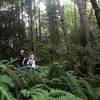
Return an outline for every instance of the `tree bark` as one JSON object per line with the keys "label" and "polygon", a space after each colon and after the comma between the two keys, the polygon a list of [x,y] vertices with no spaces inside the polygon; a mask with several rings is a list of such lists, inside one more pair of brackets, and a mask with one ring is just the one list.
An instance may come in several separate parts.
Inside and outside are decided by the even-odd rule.
{"label": "tree bark", "polygon": [[94,9],[96,18],[96,19],[100,30],[100,9],[98,5],[96,0],[90,0],[93,8]]}
{"label": "tree bark", "polygon": [[39,0],[38,7],[39,12],[38,10],[39,14],[38,13],[39,20],[39,39],[41,42],[42,38],[41,40],[42,36],[41,25],[41,13],[39,5],[41,0]]}
{"label": "tree bark", "polygon": [[90,46],[90,38],[91,28],[90,30],[88,19],[85,12],[84,5],[84,0],[76,0],[77,5],[78,7],[81,20],[81,21],[83,28],[83,29],[85,33],[84,35],[85,35],[86,43],[85,47],[88,43]]}
{"label": "tree bark", "polygon": [[61,7],[60,2],[61,1],[57,0],[59,12],[61,18],[62,28],[64,33],[65,41],[67,48],[68,50],[69,48],[69,40],[68,33],[67,26],[65,22],[64,11],[64,7]]}
{"label": "tree bark", "polygon": [[49,28],[50,38],[50,42],[52,46],[57,48],[59,43],[58,35],[59,37],[59,35],[57,23],[57,16],[56,9],[57,11],[56,6],[56,0],[48,0],[47,10],[47,14],[49,19]]}

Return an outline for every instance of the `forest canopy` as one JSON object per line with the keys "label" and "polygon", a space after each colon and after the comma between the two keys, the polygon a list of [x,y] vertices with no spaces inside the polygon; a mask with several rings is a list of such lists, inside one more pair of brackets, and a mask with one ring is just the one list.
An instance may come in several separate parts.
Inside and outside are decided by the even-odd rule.
{"label": "forest canopy", "polygon": [[[68,46],[72,47],[73,45],[77,47],[78,46],[86,47],[88,45],[95,47],[100,46],[100,40],[99,42],[100,32],[100,19],[99,21],[100,15],[100,9],[99,4],[100,6],[100,1],[98,0],[78,0],[51,0],[0,0],[0,45],[6,45],[12,48],[16,51],[22,48],[28,49],[34,45],[35,50],[36,46],[40,43],[48,44],[57,48],[67,46],[65,47],[69,48]],[[82,2],[81,4],[79,3]]]}

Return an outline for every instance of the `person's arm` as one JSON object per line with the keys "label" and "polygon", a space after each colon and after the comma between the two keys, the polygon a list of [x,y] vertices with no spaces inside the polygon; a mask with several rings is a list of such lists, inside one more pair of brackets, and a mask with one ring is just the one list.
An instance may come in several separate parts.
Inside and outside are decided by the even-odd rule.
{"label": "person's arm", "polygon": [[27,58],[24,58],[22,64],[24,64],[26,59]]}
{"label": "person's arm", "polygon": [[36,60],[34,58],[34,55],[32,55],[32,60]]}

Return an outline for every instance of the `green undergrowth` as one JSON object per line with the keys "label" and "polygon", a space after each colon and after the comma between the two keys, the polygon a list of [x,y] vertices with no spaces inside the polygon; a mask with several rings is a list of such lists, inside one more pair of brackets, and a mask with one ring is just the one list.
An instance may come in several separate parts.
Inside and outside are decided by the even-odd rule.
{"label": "green undergrowth", "polygon": [[[95,73],[92,77],[91,75],[81,76],[73,67],[73,65],[66,61],[58,63],[54,63],[47,66],[40,66],[36,65],[37,69],[27,68],[24,69],[16,68],[12,63],[17,60],[12,61],[8,62],[10,61],[2,60],[4,61],[0,61],[0,100],[100,100],[100,86],[99,84],[100,80],[99,75],[95,75]],[[70,67],[71,65],[72,67],[72,68]]]}

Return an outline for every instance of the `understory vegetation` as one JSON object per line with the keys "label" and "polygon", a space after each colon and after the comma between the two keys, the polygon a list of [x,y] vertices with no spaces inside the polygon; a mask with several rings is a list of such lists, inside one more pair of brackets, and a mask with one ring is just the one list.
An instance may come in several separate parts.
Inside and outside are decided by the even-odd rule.
{"label": "understory vegetation", "polygon": [[[83,51],[77,50],[75,52],[68,54],[67,53],[67,58],[62,57],[64,58],[54,56],[53,60],[51,60],[51,63],[49,60],[52,58],[53,54],[52,55],[48,53],[48,56],[44,56],[49,49],[43,49],[42,47],[43,53],[41,50],[41,54],[38,54],[41,56],[38,56],[37,61],[41,65],[36,65],[37,69],[33,70],[35,69],[30,68],[20,69],[17,64],[16,59],[12,61],[5,60],[1,60],[0,63],[0,100],[100,100],[100,79],[99,70],[96,70],[96,68],[99,62],[99,51],[97,50],[95,50],[96,52],[92,51],[91,51],[88,49],[84,49]],[[47,61],[42,64],[41,63],[41,59],[42,61],[42,62],[48,59],[49,56],[48,65],[46,62],[48,62]],[[97,53],[97,55],[96,59],[93,55],[93,52],[94,52],[95,56]],[[55,53],[58,53],[58,51],[55,51]],[[56,59],[57,62],[55,62]]]}

